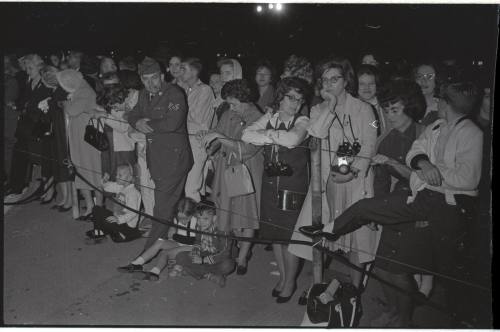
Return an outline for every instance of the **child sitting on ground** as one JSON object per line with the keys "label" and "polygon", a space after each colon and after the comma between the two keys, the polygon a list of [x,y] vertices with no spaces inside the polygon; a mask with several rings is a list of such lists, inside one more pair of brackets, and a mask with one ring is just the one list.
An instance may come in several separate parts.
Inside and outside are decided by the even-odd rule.
{"label": "child sitting on ground", "polygon": [[216,230],[216,211],[214,203],[202,200],[197,207],[197,230],[213,234],[214,235],[201,234],[197,233],[195,244],[190,252],[183,252],[177,255],[176,260],[177,265],[174,267],[174,271],[180,271],[181,266],[183,272],[190,275],[199,280],[204,278],[212,281],[216,283],[221,287],[225,287],[226,276],[234,270],[235,262],[231,255],[231,240],[226,237],[219,235],[227,235],[224,233]]}
{"label": "child sitting on ground", "polygon": [[[181,198],[177,204],[176,210],[177,212],[174,220],[174,224],[188,228],[188,230],[180,229],[176,227],[170,227],[166,234],[162,236],[138,257],[126,266],[118,267],[118,271],[123,272],[143,272],[145,275],[143,280],[155,281],[159,280],[159,276],[161,272],[165,267],[169,260],[173,260],[177,254],[183,251],[191,251],[193,243],[195,242],[195,234],[190,231],[195,229],[197,221],[195,215],[197,203],[192,198]],[[143,271],[143,265],[156,256],[161,251],[156,264],[150,271]]]}
{"label": "child sitting on ground", "polygon": [[[112,206],[112,211],[100,206],[95,206],[92,212],[94,225],[94,229],[85,233],[90,239],[98,240],[102,239],[109,235],[114,242],[127,242],[139,238],[141,235],[136,226],[139,218],[138,214],[118,204],[111,202]],[[136,210],[140,208],[141,196],[139,192],[135,187],[132,167],[129,165],[122,165],[117,167],[116,182],[106,181],[103,182],[104,191],[115,194],[115,199],[130,208]]]}

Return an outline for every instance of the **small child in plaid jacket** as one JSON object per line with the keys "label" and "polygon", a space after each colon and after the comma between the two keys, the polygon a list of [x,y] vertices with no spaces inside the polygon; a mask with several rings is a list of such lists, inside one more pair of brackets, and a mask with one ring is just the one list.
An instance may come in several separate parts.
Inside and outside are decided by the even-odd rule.
{"label": "small child in plaid jacket", "polygon": [[175,269],[182,267],[183,272],[190,275],[199,280],[205,278],[217,283],[221,287],[225,286],[226,276],[234,270],[235,262],[231,255],[231,246],[232,240],[219,235],[226,235],[226,233],[216,230],[216,211],[214,203],[207,201],[201,201],[197,207],[197,223],[196,228],[201,231],[211,233],[210,235],[204,234],[197,234],[194,246],[190,252],[182,252],[177,255]]}

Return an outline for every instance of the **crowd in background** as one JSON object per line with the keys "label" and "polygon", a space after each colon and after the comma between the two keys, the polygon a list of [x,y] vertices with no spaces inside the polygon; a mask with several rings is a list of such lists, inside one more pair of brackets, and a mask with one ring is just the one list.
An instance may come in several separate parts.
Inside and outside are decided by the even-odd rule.
{"label": "crowd in background", "polygon": [[[46,191],[40,198],[40,205],[55,202],[51,207],[55,212],[71,213],[74,219],[95,224],[86,236],[97,241],[109,234],[115,242],[131,241],[141,236],[140,230],[148,230],[144,252],[121,271],[137,271],[160,250],[169,254],[146,276],[156,281],[168,260],[176,260],[172,274],[181,273],[183,265],[193,275],[207,278],[223,285],[227,275],[235,269],[238,276],[246,274],[252,251],[252,242],[239,241],[231,261],[217,258],[220,252],[231,254],[227,243],[216,243],[216,237],[196,236],[188,231],[193,228],[245,237],[278,240],[311,240],[297,230],[302,226],[311,224],[312,209],[310,181],[311,174],[309,141],[314,138],[321,139],[322,222],[329,225],[357,202],[371,198],[411,196],[414,169],[407,158],[419,139],[447,123],[445,113],[459,112],[475,135],[463,139],[476,143],[473,165],[466,171],[477,176],[472,180],[456,180],[453,192],[479,197],[466,228],[467,238],[475,242],[480,224],[489,221],[491,126],[492,118],[490,73],[477,72],[452,60],[409,64],[404,61],[388,64],[375,53],[365,53],[359,62],[333,55],[313,64],[303,57],[291,54],[279,68],[267,60],[258,61],[251,70],[244,71],[238,59],[221,58],[213,71],[206,70],[202,60],[173,53],[169,59],[93,56],[74,50],[67,54],[4,56],[4,181],[5,195],[20,195],[32,180],[32,165],[39,164]],[[432,275],[375,259],[376,254],[434,271],[439,260],[433,259],[436,254],[426,243],[433,242],[432,221],[419,220],[410,227],[372,222],[352,229],[331,242],[331,249],[343,251],[350,262],[362,268],[374,261],[384,277],[401,287],[429,296],[433,287]],[[278,304],[288,302],[295,292],[300,259],[313,259],[311,246],[271,244],[281,278],[271,291]],[[378,327],[408,327],[411,320],[411,301],[389,289],[384,289],[389,305],[387,312],[371,325]],[[178,230],[110,204],[106,193],[113,194],[127,206],[185,226],[187,230]],[[89,124],[106,135],[109,147],[101,152],[83,139]],[[439,155],[451,138],[462,145],[453,128],[446,127],[446,141],[438,144],[431,152]],[[358,289],[363,289],[363,275],[353,269],[349,279]],[[441,195],[445,180],[422,176]],[[89,183],[71,173],[66,164],[68,159]],[[199,227],[190,223],[191,217],[198,220]],[[212,267],[200,272],[202,264]],[[235,180],[250,180],[239,184]]]}

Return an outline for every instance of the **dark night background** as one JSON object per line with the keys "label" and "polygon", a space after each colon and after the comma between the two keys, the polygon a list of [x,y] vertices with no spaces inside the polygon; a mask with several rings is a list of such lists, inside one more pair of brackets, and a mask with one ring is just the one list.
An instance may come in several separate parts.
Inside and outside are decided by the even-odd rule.
{"label": "dark night background", "polygon": [[[333,52],[343,54],[357,64],[362,51],[374,49],[383,55],[385,61],[404,57],[412,63],[416,59],[436,59],[455,58],[464,62],[483,60],[490,69],[496,58],[497,34],[497,5],[412,5],[406,4],[386,5],[285,4],[282,12],[269,12],[257,13],[255,4],[99,3],[4,3],[0,6],[3,41],[2,45],[6,51],[47,53],[54,50],[65,50],[76,47],[95,54],[101,54],[114,50],[120,55],[133,54],[140,49],[145,54],[150,54],[162,44],[166,50],[180,49],[184,55],[194,55],[202,58],[207,65],[214,66],[218,54],[236,57],[240,54],[243,65],[263,56],[268,57],[279,66],[285,57],[293,53],[304,55],[315,61]],[[381,26],[377,30],[367,26]]]}

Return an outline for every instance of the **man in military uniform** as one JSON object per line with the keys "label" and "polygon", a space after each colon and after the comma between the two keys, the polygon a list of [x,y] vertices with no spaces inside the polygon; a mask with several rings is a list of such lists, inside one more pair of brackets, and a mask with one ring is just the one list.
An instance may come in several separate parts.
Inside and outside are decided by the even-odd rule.
{"label": "man in military uniform", "polygon": [[[193,159],[188,137],[186,122],[188,110],[185,94],[178,86],[164,81],[164,76],[161,72],[159,64],[154,59],[147,57],[139,65],[138,71],[145,88],[140,91],[137,104],[128,116],[128,121],[132,127],[146,135],[147,143],[146,157],[151,176],[155,184],[155,197],[154,216],[165,220],[172,221],[174,216],[176,204],[183,194],[187,175],[193,164]],[[153,225],[145,247],[148,247],[161,236],[167,232],[169,227],[157,221],[153,221]]]}

